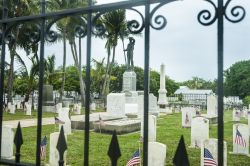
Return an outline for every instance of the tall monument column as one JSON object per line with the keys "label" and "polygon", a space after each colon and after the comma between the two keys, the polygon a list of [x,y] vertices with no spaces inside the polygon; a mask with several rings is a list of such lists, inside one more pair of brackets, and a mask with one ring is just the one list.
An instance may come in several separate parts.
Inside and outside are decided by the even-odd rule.
{"label": "tall monument column", "polygon": [[158,99],[158,103],[160,112],[172,113],[172,111],[167,109],[168,102],[167,99],[167,91],[165,87],[165,65],[163,64],[161,64],[160,77],[160,89],[158,91],[159,96]]}

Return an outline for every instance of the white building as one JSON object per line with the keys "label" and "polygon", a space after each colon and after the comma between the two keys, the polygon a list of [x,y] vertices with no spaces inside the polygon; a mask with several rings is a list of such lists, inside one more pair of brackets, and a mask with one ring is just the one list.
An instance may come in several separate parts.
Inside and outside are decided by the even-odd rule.
{"label": "white building", "polygon": [[180,88],[175,91],[175,94],[178,95],[182,95],[182,100],[185,101],[191,101],[196,100],[194,101],[200,100],[204,101],[204,100],[206,101],[208,95],[214,94],[213,93],[213,91],[211,90],[195,89],[190,89],[186,86],[180,86]]}

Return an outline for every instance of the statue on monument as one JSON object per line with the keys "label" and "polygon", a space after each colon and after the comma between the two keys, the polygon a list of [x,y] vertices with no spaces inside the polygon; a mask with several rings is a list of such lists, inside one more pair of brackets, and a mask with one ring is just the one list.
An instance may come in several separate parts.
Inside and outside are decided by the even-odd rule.
{"label": "statue on monument", "polygon": [[128,48],[123,51],[127,51],[127,62],[126,67],[127,65],[127,70],[131,70],[132,68],[132,71],[134,67],[133,58],[133,52],[135,43],[135,39],[133,37],[129,37],[129,42],[127,46],[127,47]]}

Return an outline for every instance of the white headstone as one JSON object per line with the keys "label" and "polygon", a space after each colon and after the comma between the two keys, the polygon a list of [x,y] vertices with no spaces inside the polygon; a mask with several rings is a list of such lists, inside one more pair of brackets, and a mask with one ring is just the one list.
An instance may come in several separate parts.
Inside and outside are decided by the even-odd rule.
{"label": "white headstone", "polygon": [[[159,112],[157,104],[157,99],[153,94],[149,94],[149,113],[154,114],[154,113],[156,114],[160,113]],[[138,98],[138,115],[139,117],[143,117],[144,113],[144,95],[139,95]]]}
{"label": "white headstone", "polygon": [[1,157],[8,159],[12,158],[13,156],[13,146],[14,136],[14,132],[12,128],[8,126],[3,126],[2,129],[2,138],[1,153]]}
{"label": "white headstone", "polygon": [[233,127],[233,153],[238,154],[243,154],[248,155],[249,153],[249,130],[248,125],[244,124],[234,124]]}
{"label": "white headstone", "polygon": [[210,116],[217,116],[218,115],[217,112],[217,97],[214,95],[209,95],[207,98],[207,114]]}
{"label": "white headstone", "polygon": [[136,91],[136,73],[133,71],[125,71],[123,75],[123,85],[122,90],[125,91]]}
{"label": "white headstone", "polygon": [[76,111],[75,114],[80,115],[81,113],[81,105],[80,107],[77,103],[76,107]]}
{"label": "white headstone", "polygon": [[167,149],[166,145],[158,142],[149,142],[148,145],[148,166],[165,166],[166,160],[166,153]]}
{"label": "white headstone", "polygon": [[209,120],[203,117],[202,117],[198,116],[200,117],[195,117],[192,119],[191,128],[191,147],[201,147],[202,142],[207,139],[209,139]]}
{"label": "white headstone", "polygon": [[181,107],[182,117],[182,127],[191,127],[192,118],[196,115],[196,111],[194,107],[183,107],[182,109]]}
{"label": "white headstone", "polygon": [[92,102],[90,106],[90,110],[95,111],[96,109],[96,103]]}
{"label": "white headstone", "polygon": [[126,103],[125,106],[125,111],[126,115],[128,113],[133,113],[137,114],[138,112],[138,104],[134,104]]}
{"label": "white headstone", "polygon": [[[52,166],[58,166],[59,156],[58,150],[56,148],[58,141],[59,136],[59,132],[53,132],[55,133],[51,133],[50,136],[50,142],[49,157],[49,165]],[[66,155],[67,151],[65,151],[64,156],[64,161],[66,164]],[[65,136],[66,140],[67,140],[66,134]]]}
{"label": "white headstone", "polygon": [[19,100],[17,103],[17,109],[21,109],[21,102]]}
{"label": "white headstone", "polygon": [[125,116],[125,93],[111,93],[107,95],[107,112],[109,115],[120,116]]}
{"label": "white headstone", "polygon": [[241,115],[240,110],[236,110],[234,109],[232,113],[232,121],[235,122],[239,122],[240,120]]}
{"label": "white headstone", "polygon": [[250,111],[248,111],[248,123],[249,133],[250,135]]}
{"label": "white headstone", "polygon": [[[213,165],[212,162],[215,165],[218,165],[218,161],[217,152],[218,141],[219,140],[211,138],[213,139],[208,139],[203,142],[201,146],[201,166],[208,166]],[[227,166],[227,145],[225,141],[224,142],[224,166]]]}
{"label": "white headstone", "polygon": [[69,118],[69,108],[64,107],[64,108],[61,109],[58,113],[58,118],[62,121],[66,123],[62,124],[59,124],[59,129],[60,131],[62,125],[64,128],[64,133],[67,134],[71,134],[71,120]]}
{"label": "white headstone", "polygon": [[56,111],[54,112],[58,113],[62,108],[62,103],[57,103],[56,106]]}
{"label": "white headstone", "polygon": [[[148,120],[148,141],[151,142],[155,142],[156,140],[156,134],[157,120],[156,116],[152,115],[149,115]],[[141,120],[141,135],[143,138],[144,123],[143,117]]]}
{"label": "white headstone", "polygon": [[31,105],[30,104],[26,104],[26,115],[31,115],[31,110],[32,112]]}
{"label": "white headstone", "polygon": [[10,108],[10,112],[8,113],[15,114],[15,109],[16,109],[15,105],[11,105]]}

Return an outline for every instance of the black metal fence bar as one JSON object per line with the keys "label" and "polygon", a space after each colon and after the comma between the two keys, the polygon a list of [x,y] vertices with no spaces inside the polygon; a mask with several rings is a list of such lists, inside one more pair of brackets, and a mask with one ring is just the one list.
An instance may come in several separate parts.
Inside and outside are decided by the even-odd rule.
{"label": "black metal fence bar", "polygon": [[150,0],[146,0],[147,3],[145,5],[145,31],[144,36],[145,34],[144,49],[144,72],[144,115],[143,119],[144,117],[143,140],[143,166],[148,166],[148,122],[149,100],[149,64],[150,58],[149,60],[150,46]]}
{"label": "black metal fence bar", "polygon": [[[1,42],[2,46],[1,51],[1,65],[0,86],[0,112],[0,138],[2,138],[2,128],[3,112],[5,110],[3,110],[4,88],[4,76],[5,70],[4,72],[5,64],[5,52],[6,47],[4,37],[5,39],[5,33],[7,26],[7,24],[5,23],[3,24],[2,25],[2,35]],[[5,18],[7,17],[7,13],[6,2],[5,0],[2,1],[3,8],[2,17]],[[0,139],[0,159],[1,157],[1,147],[2,139]]]}
{"label": "black metal fence bar", "polygon": [[[91,60],[91,41],[92,23],[92,15],[91,10],[88,14],[87,19],[87,49],[86,66],[86,94],[85,111],[85,132],[84,149],[84,166],[88,166],[89,160],[89,122],[90,104],[90,80]],[[91,8],[92,2],[92,0],[88,0],[88,4]]]}
{"label": "black metal fence bar", "polygon": [[[43,18],[41,22],[41,26],[40,43],[40,50],[39,67],[39,89],[38,104],[38,108],[37,127],[37,131],[36,156],[36,165],[40,165],[40,146],[41,142],[42,124],[42,111],[43,93],[44,73],[44,51],[45,33],[45,18]],[[41,14],[45,14],[45,0],[41,0]]]}
{"label": "black metal fence bar", "polygon": [[224,7],[223,0],[218,0],[218,6],[217,10],[218,16],[217,33],[217,40],[218,47],[217,45],[218,56],[217,54],[218,62],[218,80],[217,84],[218,104],[218,127],[217,131],[218,143],[218,164],[219,166],[223,166],[224,160],[224,148],[223,150],[224,144],[223,145],[224,135],[224,122],[223,117],[224,113],[223,104],[223,37],[224,39],[223,23]]}
{"label": "black metal fence bar", "polygon": [[[90,12],[94,13],[99,12],[107,12],[111,10],[122,9],[133,7],[141,6],[145,5],[145,0],[136,0],[132,1],[126,1],[113,3],[100,5],[95,5],[88,7],[71,9],[67,9],[62,11],[48,13],[37,15],[26,16],[11,18],[2,18],[4,19],[0,20],[0,24],[6,23],[21,22],[32,21],[41,19],[45,18],[46,20],[49,19],[54,18],[55,16],[59,17],[63,17],[75,15],[87,14]],[[149,2],[150,4],[159,3],[168,3],[173,2],[178,0],[155,0]]]}

